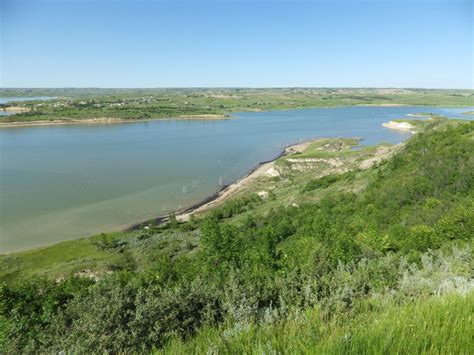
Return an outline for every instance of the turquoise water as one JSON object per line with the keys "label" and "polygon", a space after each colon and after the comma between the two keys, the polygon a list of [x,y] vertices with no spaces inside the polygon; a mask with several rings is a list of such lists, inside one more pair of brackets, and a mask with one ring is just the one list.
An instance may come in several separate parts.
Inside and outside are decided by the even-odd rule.
{"label": "turquoise water", "polygon": [[397,143],[409,137],[407,133],[392,131],[382,127],[382,123],[412,113],[429,111],[462,118],[459,113],[470,109],[438,109],[422,107],[345,107],[347,108],[313,109],[234,114],[234,119],[217,121],[171,120],[139,122],[108,125],[78,125],[6,128],[0,130],[0,199],[1,252],[29,248],[117,229],[133,223],[148,219],[193,203],[216,191],[220,183],[227,184],[242,176],[259,162],[277,156],[285,145],[311,138],[340,136],[365,138],[363,144],[371,145],[383,142]]}

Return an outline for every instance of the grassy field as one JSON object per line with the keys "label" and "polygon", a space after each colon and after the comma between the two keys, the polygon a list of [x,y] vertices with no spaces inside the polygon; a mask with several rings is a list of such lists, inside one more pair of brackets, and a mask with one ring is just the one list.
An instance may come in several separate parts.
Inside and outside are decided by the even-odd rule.
{"label": "grassy field", "polygon": [[57,99],[42,101],[14,102],[2,105],[7,108],[11,106],[23,108],[28,111],[0,117],[0,122],[67,121],[90,119],[148,119],[190,117],[198,115],[217,115],[224,116],[234,112],[277,109],[286,109],[364,105],[415,105],[438,106],[472,106],[474,102],[474,92],[470,90],[383,89],[291,88],[271,89],[217,89],[0,89],[0,97],[19,96],[51,96]]}

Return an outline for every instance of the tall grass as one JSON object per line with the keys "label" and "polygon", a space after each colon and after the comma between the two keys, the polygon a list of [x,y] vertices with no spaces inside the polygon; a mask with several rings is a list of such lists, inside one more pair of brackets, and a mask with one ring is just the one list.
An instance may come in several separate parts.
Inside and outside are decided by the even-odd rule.
{"label": "tall grass", "polygon": [[277,353],[288,354],[407,354],[419,353],[446,354],[461,354],[474,348],[473,316],[474,312],[474,292],[465,295],[451,294],[440,297],[434,296],[426,300],[402,305],[393,304],[350,319],[339,319],[328,325],[324,324],[317,309],[309,309],[282,322],[257,325],[248,325],[236,324],[218,329],[208,328],[199,333],[192,341],[184,342],[177,340],[172,341],[162,352],[173,354],[185,353],[232,354],[236,353],[243,354],[273,354]]}

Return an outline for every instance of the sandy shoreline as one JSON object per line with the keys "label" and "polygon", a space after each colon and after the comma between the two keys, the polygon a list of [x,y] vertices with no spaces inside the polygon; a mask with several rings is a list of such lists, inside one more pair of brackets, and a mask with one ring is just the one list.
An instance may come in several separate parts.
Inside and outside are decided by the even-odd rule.
{"label": "sandy shoreline", "polygon": [[390,121],[386,123],[381,124],[383,125],[381,126],[391,129],[401,131],[409,132],[413,134],[415,133],[414,128],[415,130],[415,126],[407,122],[402,122]]}
{"label": "sandy shoreline", "polygon": [[221,202],[225,201],[230,197],[241,191],[244,187],[248,186],[252,181],[268,172],[273,166],[276,160],[290,153],[303,151],[311,143],[320,138],[313,139],[310,139],[300,143],[290,145],[284,148],[282,152],[276,157],[270,160],[261,162],[241,178],[230,184],[224,186],[217,191],[198,202],[192,205],[165,215],[162,215],[148,220],[131,225],[121,230],[128,231],[140,229],[148,225],[159,225],[169,220],[170,216],[175,216],[177,220],[183,222],[188,221],[193,214],[206,211],[214,207]]}
{"label": "sandy shoreline", "polygon": [[24,112],[31,111],[31,108],[18,106],[9,106],[1,108],[2,111],[7,112]]}
{"label": "sandy shoreline", "polygon": [[217,120],[228,119],[232,117],[231,115],[227,114],[199,114],[195,115],[182,115],[175,117],[167,118],[170,119],[180,119],[187,120],[185,119],[198,120]]}
{"label": "sandy shoreline", "polygon": [[56,120],[52,121],[46,120],[26,122],[4,122],[0,123],[0,128],[28,127],[35,126],[42,126],[65,125],[75,125],[82,124],[86,125],[91,124],[107,124],[124,123],[131,122],[146,121],[144,120],[127,119],[111,118],[95,118],[97,119],[65,120]]}
{"label": "sandy shoreline", "polygon": [[[145,220],[141,222],[119,226],[108,231],[105,233],[110,233],[118,231],[132,231],[141,229],[151,224],[156,226],[164,223],[168,221],[170,217],[174,215],[178,221],[184,222],[189,220],[192,214],[206,211],[214,207],[248,186],[253,180],[268,172],[273,166],[276,160],[285,155],[296,152],[302,152],[311,143],[321,138],[314,138],[299,143],[290,145],[284,148],[280,154],[271,160],[261,162],[242,177],[230,184],[223,186],[214,193],[191,205],[164,215],[161,215],[154,218]],[[59,243],[71,241],[84,238],[89,238],[97,234],[92,234],[84,237],[60,241],[31,248],[19,249],[6,252],[0,252],[0,255],[8,255],[20,252],[28,252],[43,249]]]}
{"label": "sandy shoreline", "polygon": [[222,115],[207,114],[203,115],[184,115],[175,117],[165,118],[129,119],[106,117],[102,117],[90,119],[81,119],[59,120],[45,120],[25,122],[0,122],[0,128],[28,127],[41,126],[70,125],[84,125],[107,124],[131,123],[164,120],[217,120],[230,119],[231,115]]}
{"label": "sandy shoreline", "polygon": [[411,106],[407,104],[389,103],[381,103],[379,104],[357,104],[356,106],[376,107],[402,107]]}

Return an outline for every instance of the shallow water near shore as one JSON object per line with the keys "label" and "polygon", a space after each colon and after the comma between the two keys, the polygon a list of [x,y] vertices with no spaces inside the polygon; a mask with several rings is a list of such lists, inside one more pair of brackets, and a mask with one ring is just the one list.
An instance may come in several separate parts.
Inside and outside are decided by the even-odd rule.
{"label": "shallow water near shore", "polygon": [[410,137],[410,133],[393,131],[382,127],[382,123],[416,112],[431,112],[458,118],[471,119],[460,114],[471,108],[451,109],[420,107],[345,107],[341,108],[236,113],[231,120],[163,120],[106,125],[82,125],[27,127],[0,129],[0,252],[30,248],[107,231],[115,230],[192,204],[215,192],[221,185],[233,182],[261,161],[272,159],[280,153],[284,146],[312,138],[341,136],[364,138],[363,145],[373,145],[383,142],[398,143]]}

